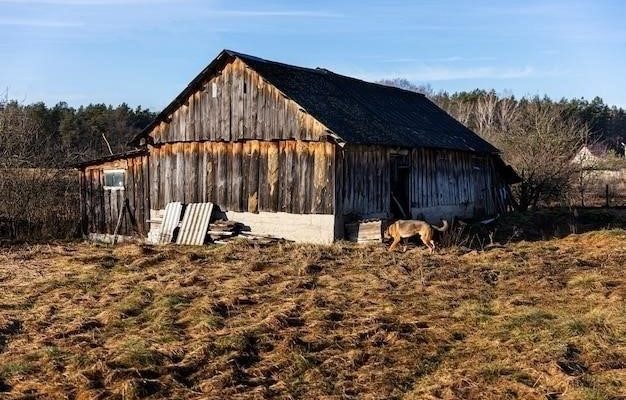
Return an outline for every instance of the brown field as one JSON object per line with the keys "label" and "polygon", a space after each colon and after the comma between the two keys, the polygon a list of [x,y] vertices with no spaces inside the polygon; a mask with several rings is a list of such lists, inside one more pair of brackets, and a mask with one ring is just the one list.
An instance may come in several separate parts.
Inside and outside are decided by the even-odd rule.
{"label": "brown field", "polygon": [[109,247],[84,243],[11,247],[0,250],[0,398],[43,398],[60,399],[133,398],[218,399],[224,398],[381,399],[622,399],[626,398],[626,231],[617,229],[586,233],[548,241],[522,242],[484,252],[465,253],[452,247],[432,256],[422,247],[411,247],[407,253],[387,254],[382,246],[360,247],[355,245],[313,246],[286,244],[258,247],[243,242],[199,248],[162,247],[152,248],[132,244]]}

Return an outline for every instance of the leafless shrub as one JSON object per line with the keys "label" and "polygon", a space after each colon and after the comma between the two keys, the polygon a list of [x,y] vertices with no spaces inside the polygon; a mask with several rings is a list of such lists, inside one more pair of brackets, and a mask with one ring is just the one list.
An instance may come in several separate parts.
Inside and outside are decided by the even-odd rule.
{"label": "leafless shrub", "polygon": [[41,132],[37,119],[33,118],[22,108],[13,103],[0,104],[0,238],[12,240],[51,238],[66,238],[76,233],[76,228],[79,215],[78,183],[76,173],[60,168],[65,161]]}
{"label": "leafless shrub", "polygon": [[579,121],[567,114],[561,105],[542,101],[538,99],[518,101],[512,98],[499,97],[494,92],[471,100],[460,102],[449,111],[501,150],[503,159],[515,168],[523,181],[514,188],[519,210],[523,210],[543,204],[551,204],[557,201],[567,203],[577,171],[570,161],[576,152],[589,135],[587,127]]}

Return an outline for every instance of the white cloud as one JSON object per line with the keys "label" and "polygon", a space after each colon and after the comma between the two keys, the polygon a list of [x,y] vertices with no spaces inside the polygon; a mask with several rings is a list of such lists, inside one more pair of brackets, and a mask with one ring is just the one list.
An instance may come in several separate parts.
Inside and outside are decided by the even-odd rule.
{"label": "white cloud", "polygon": [[454,56],[448,56],[450,57],[430,58],[391,58],[383,59],[382,62],[387,63],[405,63],[428,62],[442,62],[449,63],[465,61],[467,62],[484,61],[492,61],[496,59],[495,57],[479,56],[474,57]]}
{"label": "white cloud", "polygon": [[85,6],[94,5],[121,5],[141,3],[146,4],[154,3],[175,2],[175,0],[0,0],[0,3],[30,4],[39,4],[62,5],[71,6],[75,5],[80,6],[87,5]]}
{"label": "white cloud", "polygon": [[323,18],[340,18],[344,16],[342,14],[332,13],[323,11],[307,10],[215,10],[208,13],[209,16],[230,17],[300,17]]}
{"label": "white cloud", "polygon": [[535,72],[534,68],[530,66],[515,68],[505,68],[489,66],[483,67],[454,68],[444,67],[420,67],[413,69],[408,69],[400,71],[361,75],[364,79],[377,80],[383,77],[390,77],[392,78],[399,77],[415,81],[441,81],[454,80],[477,79],[515,79],[527,77],[533,75]]}
{"label": "white cloud", "polygon": [[25,19],[17,18],[0,18],[0,26],[13,26],[30,27],[53,28],[65,28],[80,27],[84,25],[83,23],[79,22],[56,20]]}

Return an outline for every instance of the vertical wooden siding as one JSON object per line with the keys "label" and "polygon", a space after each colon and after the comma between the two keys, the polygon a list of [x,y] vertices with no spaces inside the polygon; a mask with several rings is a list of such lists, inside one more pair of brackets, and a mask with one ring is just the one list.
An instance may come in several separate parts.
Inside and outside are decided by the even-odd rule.
{"label": "vertical wooden siding", "polygon": [[201,142],[164,144],[150,149],[151,190],[152,208],[163,209],[168,202],[179,201],[187,203],[211,201],[225,210],[243,212],[276,211],[303,214],[332,214],[334,198],[334,145],[327,142],[310,142],[289,140],[273,141],[248,140],[241,142]]}
{"label": "vertical wooden siding", "polygon": [[168,122],[162,122],[154,128],[150,134],[155,144],[171,142],[214,141],[240,141],[248,139],[265,140],[282,140],[293,139],[309,141],[318,139],[326,134],[326,128],[309,115],[294,102],[288,99],[277,89],[244,64],[241,60],[236,59],[224,66],[219,74],[206,81],[201,89],[188,97],[187,102],[172,113]]}
{"label": "vertical wooden siding", "polygon": [[[139,156],[126,159],[109,162],[94,166],[88,167],[80,172],[81,198],[84,204],[81,208],[83,230],[87,233],[104,233],[113,234],[117,221],[119,213],[124,204],[124,199],[128,199],[131,212],[136,220],[138,233],[142,235],[146,234],[148,227],[147,222],[150,210],[148,156]],[[109,169],[126,169],[124,190],[114,190],[104,189],[104,175],[103,171]],[[119,235],[133,235],[135,231],[128,213],[125,213],[120,226]]]}
{"label": "vertical wooden siding", "polygon": [[504,186],[493,165],[492,156],[474,154],[465,152],[427,149],[414,149],[411,153],[412,172],[411,179],[412,208],[421,208],[460,205],[464,206],[472,205],[477,216],[484,215],[492,215],[502,211],[506,208],[499,189]]}
{"label": "vertical wooden siding", "polygon": [[390,165],[389,160],[390,148],[375,146],[346,146],[337,158],[338,171],[337,194],[338,207],[343,215],[353,214],[364,218],[371,217],[388,217],[390,208]]}
{"label": "vertical wooden siding", "polygon": [[[506,199],[501,196],[505,185],[497,174],[491,156],[455,151],[428,149],[414,149],[409,152],[410,166],[410,203],[413,214],[419,214],[419,209],[448,206],[471,206],[475,216],[492,215],[506,210]],[[348,145],[337,155],[337,191],[338,207],[342,215],[354,214],[363,218],[390,216],[390,156],[395,150],[390,148],[375,146],[362,146]]]}

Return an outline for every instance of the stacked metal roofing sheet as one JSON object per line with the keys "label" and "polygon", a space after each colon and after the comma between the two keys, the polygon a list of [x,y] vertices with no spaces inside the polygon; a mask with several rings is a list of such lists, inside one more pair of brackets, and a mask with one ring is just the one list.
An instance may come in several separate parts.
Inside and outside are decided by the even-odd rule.
{"label": "stacked metal roofing sheet", "polygon": [[176,243],[180,245],[203,245],[208,230],[210,218],[212,213],[213,207],[213,203],[191,203],[187,205],[178,234]]}
{"label": "stacked metal roofing sheet", "polygon": [[182,210],[182,202],[171,202],[166,205],[165,210],[165,214],[163,220],[161,224],[161,231],[159,235],[158,244],[164,244],[171,243],[173,237],[173,233],[176,227],[178,227]]}

